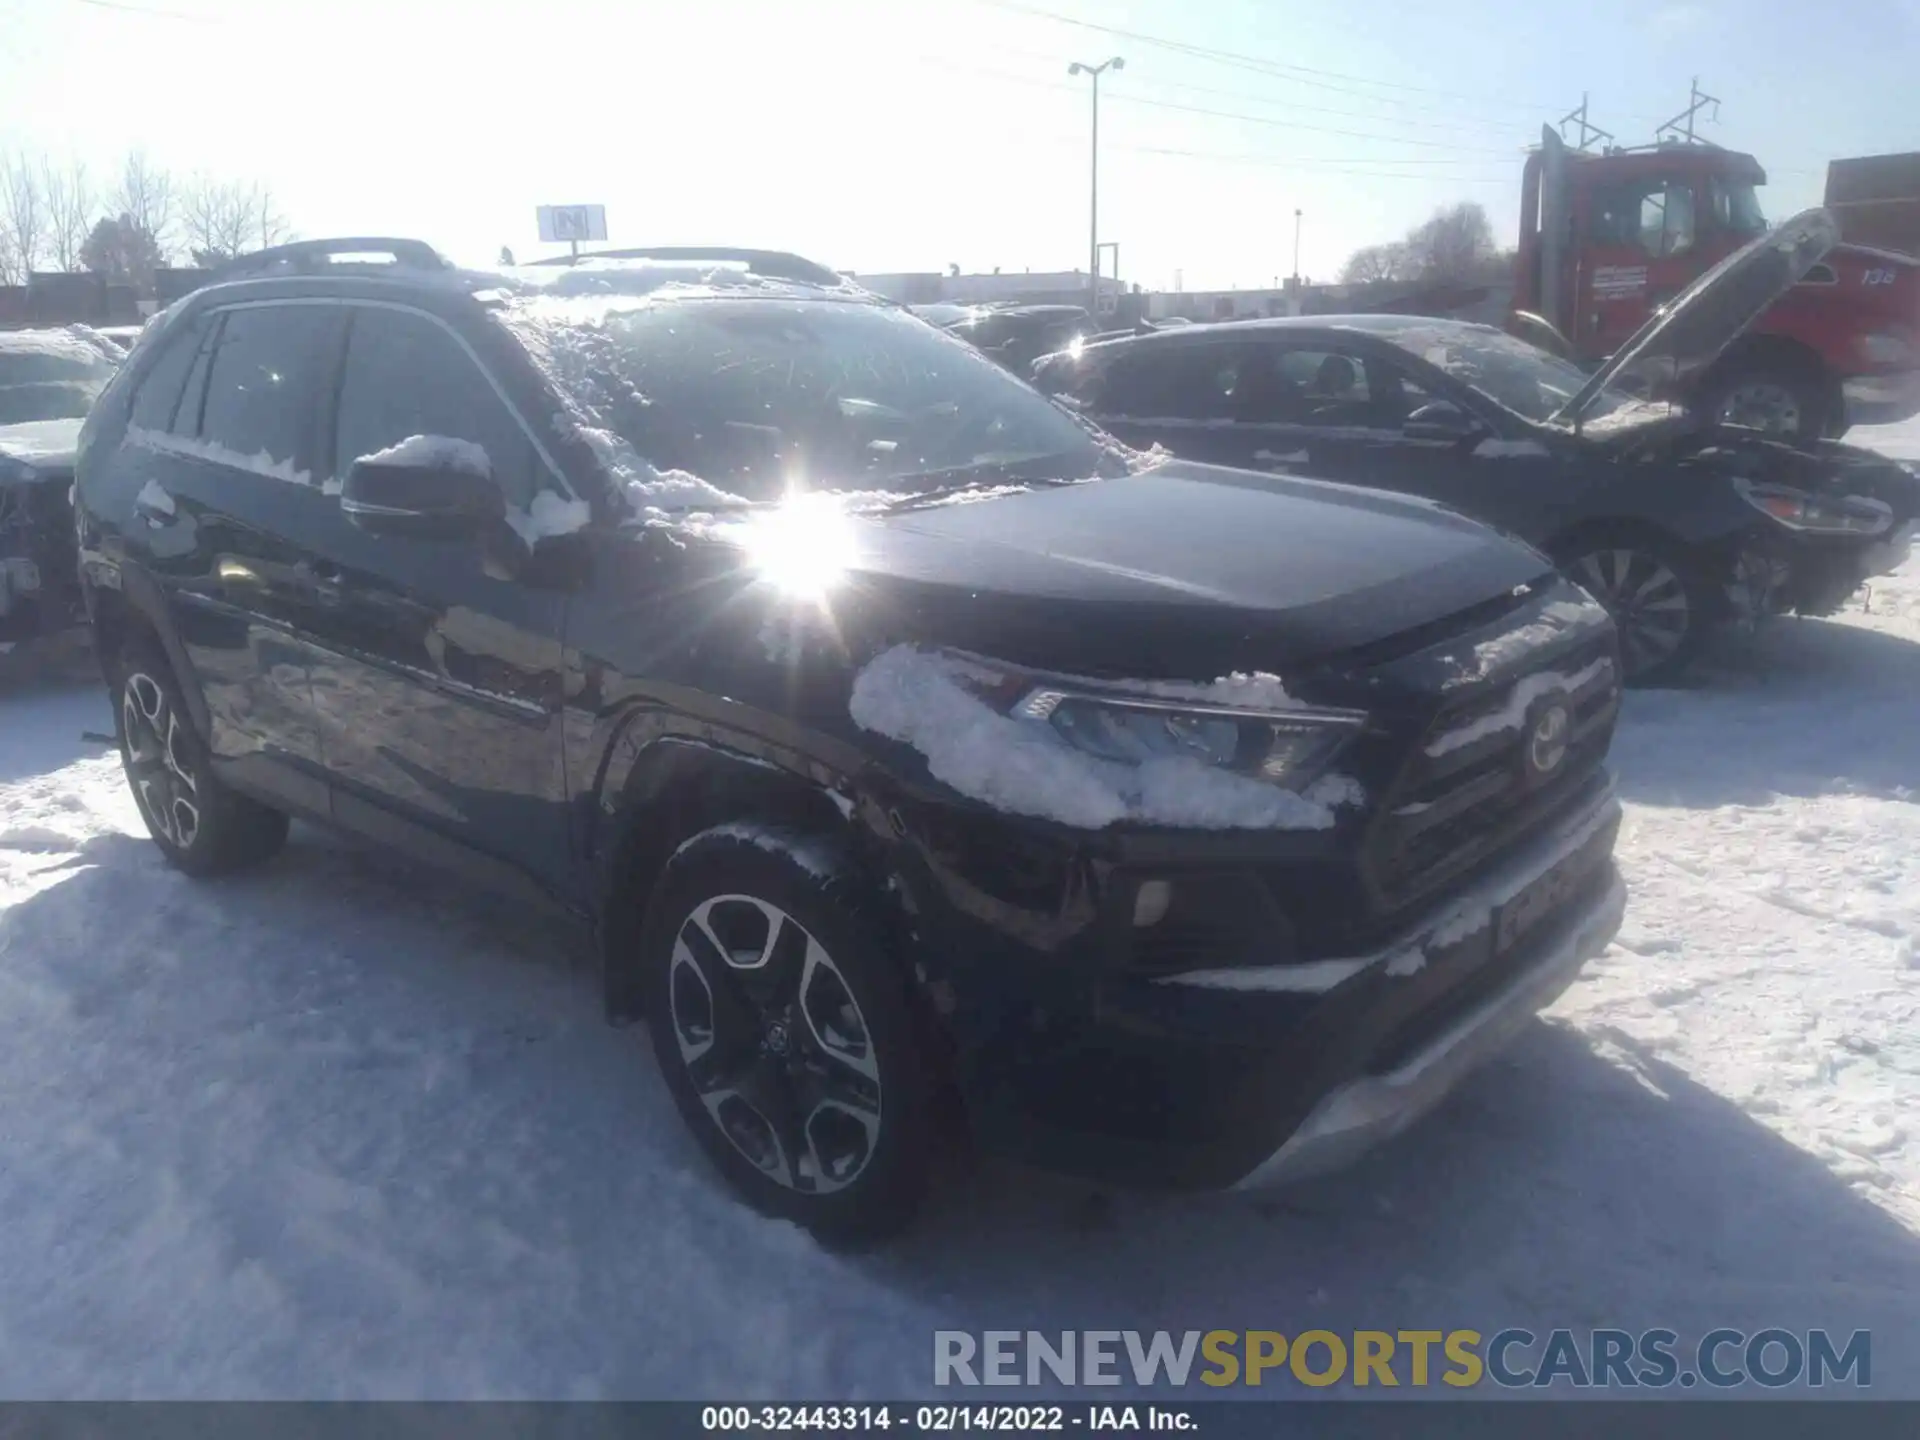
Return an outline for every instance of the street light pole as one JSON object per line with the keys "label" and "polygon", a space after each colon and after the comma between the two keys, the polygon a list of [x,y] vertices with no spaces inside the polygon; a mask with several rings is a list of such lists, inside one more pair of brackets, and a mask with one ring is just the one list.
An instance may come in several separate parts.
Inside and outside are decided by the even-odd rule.
{"label": "street light pole", "polygon": [[1099,290],[1098,151],[1099,77],[1106,70],[1124,69],[1123,57],[1115,56],[1095,66],[1073,61],[1069,67],[1069,75],[1087,74],[1091,80],[1091,117],[1089,255],[1090,312],[1097,317],[1099,310]]}

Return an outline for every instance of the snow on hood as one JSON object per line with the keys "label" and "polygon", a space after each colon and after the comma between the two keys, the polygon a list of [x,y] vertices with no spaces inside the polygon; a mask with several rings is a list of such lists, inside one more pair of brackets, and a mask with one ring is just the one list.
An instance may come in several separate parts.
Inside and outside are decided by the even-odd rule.
{"label": "snow on hood", "polygon": [[54,468],[72,464],[82,423],[78,418],[21,422],[0,427],[0,454],[39,467],[50,465]]}
{"label": "snow on hood", "polygon": [[[1325,777],[1303,794],[1210,767],[1197,759],[1163,758],[1132,766],[1101,760],[1073,749],[1045,723],[1012,718],[991,708],[962,683],[974,669],[956,657],[899,644],[864,665],[853,684],[849,713],[860,728],[909,745],[924,756],[934,777],[955,790],[998,809],[1092,830],[1126,822],[1203,829],[1257,828],[1299,830],[1330,829],[1338,805],[1362,803],[1359,785],[1347,777]],[[1287,702],[1285,688],[1275,676],[1234,674],[1206,686],[1137,681],[1119,688],[1130,694],[1270,708]]]}

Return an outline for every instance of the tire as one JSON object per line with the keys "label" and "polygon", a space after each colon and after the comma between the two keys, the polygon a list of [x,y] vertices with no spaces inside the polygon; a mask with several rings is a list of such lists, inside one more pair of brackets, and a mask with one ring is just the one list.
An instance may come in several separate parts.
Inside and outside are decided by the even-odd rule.
{"label": "tire", "polygon": [[1621,659],[1626,683],[1644,685],[1668,681],[1683,672],[1696,657],[1716,609],[1716,592],[1686,555],[1673,548],[1639,536],[1596,537],[1569,547],[1559,558],[1561,571],[1607,608],[1619,628]]}
{"label": "tire", "polygon": [[1831,399],[1821,375],[1812,366],[1779,361],[1738,365],[1705,387],[1700,407],[1720,425],[1742,426],[1796,442],[1817,441],[1829,432]]}
{"label": "tire", "polygon": [[190,875],[204,879],[261,864],[283,848],[289,828],[288,816],[229,789],[210,773],[207,750],[185,713],[177,681],[157,644],[136,640],[123,651],[113,669],[112,697],[116,716],[116,736],[131,791],[154,842],[172,865]]}
{"label": "tire", "polygon": [[928,1185],[933,1129],[932,1093],[904,970],[886,951],[873,900],[846,864],[827,864],[823,842],[794,832],[723,827],[698,835],[678,849],[655,890],[641,934],[641,982],[655,1056],[680,1114],[712,1162],[746,1201],[763,1213],[791,1220],[834,1248],[876,1243],[906,1227],[917,1213]]}

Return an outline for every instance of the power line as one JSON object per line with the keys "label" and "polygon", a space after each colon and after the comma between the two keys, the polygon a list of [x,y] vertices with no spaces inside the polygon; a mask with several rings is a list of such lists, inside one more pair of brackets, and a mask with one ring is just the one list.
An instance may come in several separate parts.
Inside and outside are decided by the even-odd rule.
{"label": "power line", "polygon": [[[1338,136],[1469,155],[1517,158],[1524,149],[1518,144],[1506,147],[1464,145],[1457,142],[1428,140],[1309,124],[1280,118],[1198,106],[1130,94],[1118,88],[1102,96],[1111,102],[1143,106],[1238,121],[1294,131]],[[973,73],[1004,81],[1060,91],[1072,91],[1076,88],[1066,83],[984,67],[959,65],[940,57],[922,56],[921,61],[936,67]],[[1354,157],[1360,160],[1393,160],[1396,156]]]}
{"label": "power line", "polygon": [[[1412,85],[1312,67],[1270,61],[1245,53],[1188,43],[1129,29],[1092,22],[1025,4],[1017,0],[978,0],[989,7],[1127,39],[1221,64],[1309,84],[1320,84],[1325,88],[1342,89],[1332,81],[1431,95],[1479,105],[1494,105],[1525,110],[1537,115],[1552,110],[1554,106],[1499,100],[1431,87]],[[1380,96],[1350,91],[1346,92],[1389,103],[1402,103]]]}
{"label": "power line", "polygon": [[215,23],[215,17],[172,10],[131,3],[126,0],[73,0],[73,2],[104,10],[154,18],[161,18],[206,24]]}
{"label": "power line", "polygon": [[[1428,113],[1455,116],[1451,122],[1429,120],[1421,116],[1404,117],[1380,112],[1351,111],[1316,105],[1272,95],[1157,79],[1147,81],[1129,73],[1129,83],[1153,89],[1169,89],[1278,107],[1359,119],[1376,120],[1380,123],[1467,132],[1510,129],[1515,123],[1508,119],[1462,117],[1456,107],[1425,106],[1382,97],[1356,95],[1355,98],[1372,99]],[[1043,52],[996,44],[989,47],[1002,54],[1052,64],[1063,63],[1057,52]]]}

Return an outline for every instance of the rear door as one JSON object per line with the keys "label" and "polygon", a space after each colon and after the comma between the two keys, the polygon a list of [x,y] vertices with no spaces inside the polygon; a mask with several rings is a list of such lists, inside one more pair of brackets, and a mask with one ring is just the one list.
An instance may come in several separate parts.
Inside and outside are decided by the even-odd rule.
{"label": "rear door", "polygon": [[[342,823],[465,868],[485,882],[517,883],[529,876],[552,894],[562,891],[570,874],[559,727],[566,591],[524,580],[528,544],[508,528],[479,541],[374,534],[351,523],[336,503],[313,535],[314,561],[325,599],[314,620],[313,692],[322,752],[335,785],[334,812]],[[338,391],[337,419],[325,453],[331,487],[342,483],[355,460],[420,434],[470,442],[484,451],[510,510],[524,519],[538,490],[558,486],[532,433],[459,335],[436,317],[391,304],[354,304]]]}
{"label": "rear door", "polygon": [[313,582],[305,540],[337,506],[315,478],[320,448],[331,417],[332,378],[346,324],[338,305],[283,302],[238,306],[208,313],[169,342],[134,401],[125,447],[114,463],[133,468],[118,480],[134,493],[131,547],[158,582],[207,710],[212,754],[242,781],[299,809],[325,812],[328,796],[313,719],[305,639],[313,607]]}

